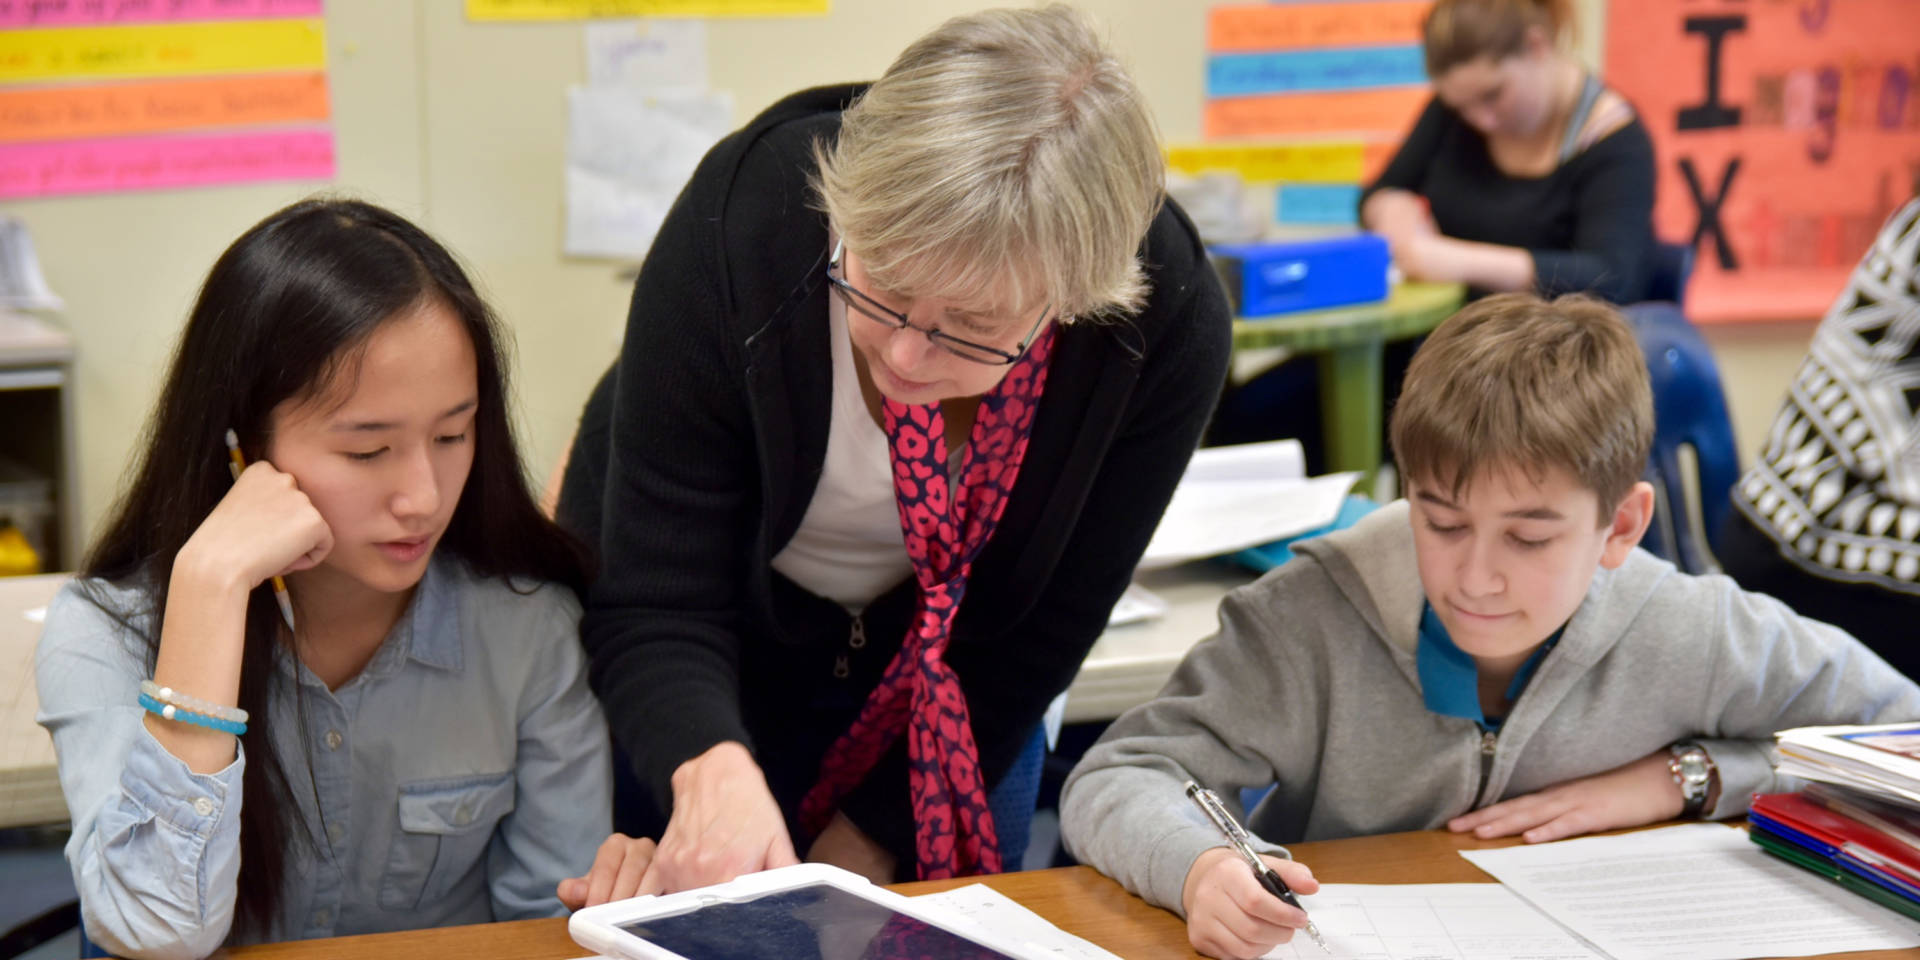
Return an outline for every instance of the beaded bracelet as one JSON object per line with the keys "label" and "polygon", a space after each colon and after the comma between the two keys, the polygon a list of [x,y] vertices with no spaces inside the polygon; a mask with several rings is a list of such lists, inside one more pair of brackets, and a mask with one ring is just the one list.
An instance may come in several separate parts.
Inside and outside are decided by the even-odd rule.
{"label": "beaded bracelet", "polygon": [[141,691],[161,703],[170,704],[182,709],[235,723],[245,724],[250,719],[247,711],[234,707],[229,707],[206,701],[160,685],[155,681],[148,679],[141,682]]}
{"label": "beaded bracelet", "polygon": [[178,707],[170,703],[163,703],[143,691],[139,696],[139,705],[148,711],[170,721],[183,722],[238,736],[243,735],[247,729],[245,724],[203,714]]}

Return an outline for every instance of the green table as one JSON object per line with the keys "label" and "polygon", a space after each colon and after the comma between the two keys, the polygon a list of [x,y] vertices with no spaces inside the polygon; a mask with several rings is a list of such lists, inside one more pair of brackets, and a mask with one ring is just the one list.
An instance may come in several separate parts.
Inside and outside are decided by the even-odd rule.
{"label": "green table", "polygon": [[1319,353],[1320,390],[1328,467],[1334,471],[1363,471],[1363,490],[1370,484],[1382,458],[1383,349],[1387,342],[1425,334],[1458,309],[1465,300],[1465,288],[1461,284],[1408,282],[1395,287],[1387,301],[1263,318],[1236,319],[1233,328],[1234,349],[1284,347],[1295,353]]}

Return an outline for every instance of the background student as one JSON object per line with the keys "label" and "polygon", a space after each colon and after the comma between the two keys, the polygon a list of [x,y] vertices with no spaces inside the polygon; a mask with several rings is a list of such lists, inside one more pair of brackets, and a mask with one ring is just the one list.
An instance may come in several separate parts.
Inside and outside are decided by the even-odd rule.
{"label": "background student", "polygon": [[1424,25],[1424,54],[1435,94],[1387,167],[1362,195],[1361,223],[1390,241],[1395,263],[1412,279],[1462,282],[1480,291],[1585,292],[1620,305],[1645,299],[1655,241],[1651,223],[1654,171],[1652,144],[1630,105],[1583,67],[1564,45],[1573,19],[1572,0],[1437,0]]}
{"label": "background student", "polygon": [[1224,376],[1231,330],[1227,305],[1191,223],[1163,197],[1164,160],[1142,94],[1082,14],[1057,6],[959,16],[912,44],[876,83],[795,93],[713,148],[667,218],[636,283],[621,359],[586,412],[560,501],[560,519],[596,537],[605,558],[581,627],[596,689],[643,788],[631,833],[666,826],[643,891],[684,889],[810,856],[886,881],[1003,869],[988,797],[1101,632],[1187,462]]}
{"label": "background student", "polygon": [[[1360,223],[1388,240],[1395,265],[1410,279],[1465,283],[1473,296],[1500,291],[1532,291],[1548,296],[1581,291],[1621,305],[1646,299],[1656,241],[1652,226],[1654,156],[1649,136],[1624,98],[1605,87],[1566,47],[1573,20],[1572,0],[1437,0],[1424,23],[1424,54],[1435,94],[1383,173],[1362,192]],[[1301,438],[1308,451],[1310,470],[1324,470],[1318,369],[1310,357],[1288,361],[1229,393],[1209,430],[1209,444],[1234,443],[1285,436]],[[1384,386],[1390,408],[1418,339],[1387,345]]]}
{"label": "background student", "polygon": [[[67,848],[89,938],[120,956],[193,958],[230,944],[561,914],[556,884],[589,869],[608,833],[609,769],[604,720],[586,686],[574,632],[586,569],[576,543],[535,511],[508,424],[505,362],[492,316],[448,252],[404,219],[364,203],[315,199],[278,211],[240,237],[214,265],[186,326],[125,493],[79,574],[51,606],[35,664],[42,723],[53,735],[74,830]],[[268,581],[284,573],[298,628],[289,629]],[[234,479],[223,434],[231,426],[251,466]],[[651,844],[612,837],[607,848],[644,865]]]}
{"label": "background student", "polygon": [[[1772,732],[1797,725],[1896,721],[1920,716],[1920,688],[1841,630],[1799,617],[1778,600],[1741,591],[1726,577],[1690,577],[1635,547],[1651,516],[1652,488],[1640,478],[1654,429],[1647,371],[1630,325],[1595,300],[1508,294],[1477,301],[1440,326],[1416,356],[1393,419],[1394,451],[1410,495],[1346,530],[1297,546],[1298,558],[1224,600],[1218,634],[1193,648],[1157,699],[1122,716],[1073,772],[1062,795],[1063,836],[1071,851],[1149,901],[1184,914],[1194,947],[1215,956],[1253,957],[1289,937],[1306,917],[1265,893],[1212,827],[1191,815],[1180,785],[1193,778],[1233,803],[1243,789],[1275,786],[1253,810],[1248,829],[1274,843],[1436,828],[1542,841],[1690,815],[1720,818],[1744,814],[1751,794],[1777,788],[1769,756]],[[1312,883],[1305,867],[1274,859],[1289,884]]]}
{"label": "background student", "polygon": [[1747,588],[1777,596],[1806,613],[1847,628],[1910,677],[1920,677],[1920,649],[1911,627],[1920,613],[1920,460],[1913,451],[1916,414],[1911,391],[1920,386],[1920,199],[1914,199],[1889,218],[1816,331],[1755,463],[1731,494],[1735,507],[1724,524],[1719,558],[1728,573]]}

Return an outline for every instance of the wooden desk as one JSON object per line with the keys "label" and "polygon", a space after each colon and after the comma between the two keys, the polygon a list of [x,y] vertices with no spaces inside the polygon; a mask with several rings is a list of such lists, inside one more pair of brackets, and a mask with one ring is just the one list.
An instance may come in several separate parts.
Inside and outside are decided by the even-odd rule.
{"label": "wooden desk", "polygon": [[1382,459],[1383,411],[1383,355],[1386,342],[1423,335],[1451,315],[1465,300],[1465,287],[1459,284],[1406,282],[1396,286],[1385,302],[1260,318],[1238,319],[1233,324],[1233,344],[1236,349],[1284,347],[1296,353],[1318,353],[1320,386],[1328,469],[1333,472],[1357,470],[1366,474],[1361,489],[1367,489]]}
{"label": "wooden desk", "polygon": [[38,705],[34,682],[33,660],[41,626],[24,618],[25,611],[46,606],[69,577],[63,574],[27,577],[0,578],[0,677],[7,678],[0,687],[0,828],[63,822],[69,818],[59,784],[51,738],[34,720]]}
{"label": "wooden desk", "polygon": [[[1184,923],[1172,914],[1145,904],[1090,868],[1076,867],[996,876],[982,880],[1061,928],[1128,960],[1195,960],[1198,956],[1188,947]],[[584,951],[567,937],[565,920],[526,921],[240,948],[224,954],[237,960],[415,960],[426,955],[471,959],[562,960],[581,956]],[[1514,840],[1482,841],[1435,831],[1292,845],[1292,850],[1324,882],[1371,883],[1491,882],[1491,878],[1457,854],[1459,850],[1511,846]],[[907,896],[930,893],[975,881],[966,879],[903,884],[894,888]],[[1920,950],[1862,952],[1828,955],[1856,960],[1887,960],[1920,957]]]}

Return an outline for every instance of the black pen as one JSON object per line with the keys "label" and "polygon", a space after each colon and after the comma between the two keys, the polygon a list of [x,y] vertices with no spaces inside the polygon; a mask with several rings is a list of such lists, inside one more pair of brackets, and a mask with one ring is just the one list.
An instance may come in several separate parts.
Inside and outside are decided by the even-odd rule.
{"label": "black pen", "polygon": [[[1226,839],[1231,847],[1246,861],[1260,884],[1270,893],[1282,901],[1304,912],[1304,908],[1280,876],[1269,867],[1252,845],[1249,834],[1227,811],[1215,793],[1193,781],[1186,781],[1185,791]],[[1309,919],[1305,929],[1308,934],[1323,951],[1329,949],[1314,923]]]}

